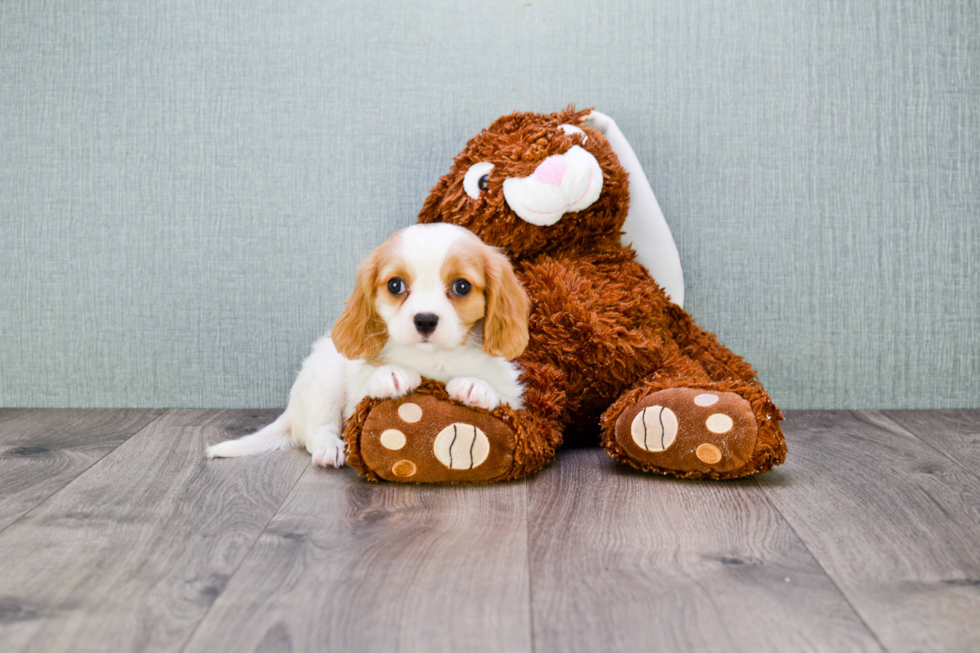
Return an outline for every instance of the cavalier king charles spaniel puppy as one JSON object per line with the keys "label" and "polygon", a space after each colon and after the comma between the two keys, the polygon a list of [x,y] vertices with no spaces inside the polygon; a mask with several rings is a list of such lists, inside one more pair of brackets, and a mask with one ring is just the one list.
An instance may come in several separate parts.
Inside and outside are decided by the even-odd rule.
{"label": "cavalier king charles spaniel puppy", "polygon": [[424,377],[444,382],[449,396],[467,405],[492,410],[501,403],[520,409],[522,392],[517,366],[509,362],[521,354],[527,344],[529,303],[507,257],[462,227],[442,223],[414,225],[393,234],[358,270],[356,286],[332,332],[315,343],[292,388],[286,410],[278,419],[254,434],[208,447],[207,457],[236,457],[305,445],[315,465],[341,467],[345,462],[343,426],[365,395],[376,399],[400,397],[417,389]]}

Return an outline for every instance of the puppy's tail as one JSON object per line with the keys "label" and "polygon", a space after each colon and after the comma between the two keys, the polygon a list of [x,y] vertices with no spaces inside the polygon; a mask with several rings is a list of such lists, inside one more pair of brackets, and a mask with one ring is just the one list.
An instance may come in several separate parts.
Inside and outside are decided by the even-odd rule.
{"label": "puppy's tail", "polygon": [[244,456],[270,452],[289,448],[292,444],[290,437],[290,430],[285,412],[275,421],[256,432],[235,440],[229,440],[209,447],[205,453],[208,458],[223,458]]}

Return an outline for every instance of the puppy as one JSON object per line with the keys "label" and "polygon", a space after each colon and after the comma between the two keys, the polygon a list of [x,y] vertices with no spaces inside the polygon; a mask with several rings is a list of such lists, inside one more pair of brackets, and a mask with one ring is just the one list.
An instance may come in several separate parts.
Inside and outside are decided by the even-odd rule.
{"label": "puppy", "polygon": [[520,409],[522,403],[518,369],[512,362],[527,346],[529,301],[507,258],[465,228],[442,223],[411,226],[392,235],[358,270],[356,286],[332,332],[315,343],[292,388],[286,410],[276,421],[253,434],[207,448],[207,457],[236,457],[304,445],[316,465],[340,467],[345,463],[343,425],[366,395],[375,399],[400,397],[417,389],[423,376],[444,382],[450,396],[467,405],[493,410],[501,403]]}

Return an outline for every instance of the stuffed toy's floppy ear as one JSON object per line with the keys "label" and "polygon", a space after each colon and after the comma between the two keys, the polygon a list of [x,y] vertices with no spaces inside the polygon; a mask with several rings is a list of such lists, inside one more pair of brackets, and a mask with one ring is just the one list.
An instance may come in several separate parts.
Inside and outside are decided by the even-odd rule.
{"label": "stuffed toy's floppy ear", "polygon": [[370,359],[379,355],[386,344],[388,335],[385,323],[376,312],[374,305],[374,289],[379,265],[377,251],[358,269],[355,288],[348,300],[344,311],[335,323],[331,333],[331,337],[336,348],[345,357],[351,360]]}
{"label": "stuffed toy's floppy ear", "polygon": [[622,166],[629,174],[629,188],[630,206],[623,228],[622,244],[626,246],[632,245],[637,254],[637,260],[646,267],[674,304],[682,307],[684,299],[684,281],[680,258],[675,242],[648,180],[632,148],[612,118],[593,110],[585,119],[583,125],[603,133]]}
{"label": "stuffed toy's floppy ear", "polygon": [[530,305],[527,295],[516,277],[509,259],[494,248],[487,247],[485,257],[486,295],[486,305],[483,329],[483,349],[488,355],[511,360],[518,357],[524,350],[528,342],[528,321]]}

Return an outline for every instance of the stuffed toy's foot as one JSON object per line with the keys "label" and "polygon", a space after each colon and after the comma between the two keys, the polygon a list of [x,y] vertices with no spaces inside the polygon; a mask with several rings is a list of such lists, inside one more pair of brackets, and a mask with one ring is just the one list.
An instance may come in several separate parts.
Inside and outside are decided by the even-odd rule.
{"label": "stuffed toy's foot", "polygon": [[364,399],[345,429],[349,464],[371,479],[415,483],[487,482],[516,479],[538,470],[553,460],[555,447],[549,441],[560,436],[556,426],[523,410],[516,411],[503,405],[491,411],[468,407],[449,398],[442,384],[428,381],[414,393],[397,399],[379,400]]}
{"label": "stuffed toy's foot", "polygon": [[759,386],[729,383],[714,389],[671,387],[650,392],[630,392],[614,404],[604,416],[604,445],[612,457],[646,471],[687,478],[731,479],[762,473],[783,462],[787,448],[777,422],[782,416]]}

